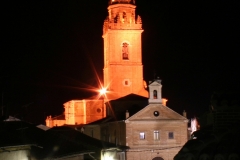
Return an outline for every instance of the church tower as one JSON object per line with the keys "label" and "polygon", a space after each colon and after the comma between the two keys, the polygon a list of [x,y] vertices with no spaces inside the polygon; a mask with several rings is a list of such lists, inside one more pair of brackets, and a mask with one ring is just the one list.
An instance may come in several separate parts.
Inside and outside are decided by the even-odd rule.
{"label": "church tower", "polygon": [[148,97],[148,93],[145,89],[147,85],[143,79],[143,72],[141,42],[141,35],[143,31],[142,26],[142,22],[140,16],[136,16],[135,11],[136,7],[135,4],[135,0],[110,0],[108,10],[108,17],[105,19],[103,27],[104,51],[104,85],[109,91],[115,95],[115,98],[117,98],[133,93],[141,96]]}

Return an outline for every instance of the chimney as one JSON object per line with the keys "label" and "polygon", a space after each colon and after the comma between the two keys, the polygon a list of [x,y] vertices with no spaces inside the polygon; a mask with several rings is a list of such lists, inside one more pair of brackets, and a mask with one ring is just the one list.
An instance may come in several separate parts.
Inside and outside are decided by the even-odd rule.
{"label": "chimney", "polygon": [[187,114],[185,110],[183,112],[183,116],[187,118]]}
{"label": "chimney", "polygon": [[168,106],[166,104],[168,100],[166,98],[162,98],[162,103],[164,106]]}
{"label": "chimney", "polygon": [[127,109],[126,111],[126,115],[125,113],[126,119],[129,118],[129,113]]}

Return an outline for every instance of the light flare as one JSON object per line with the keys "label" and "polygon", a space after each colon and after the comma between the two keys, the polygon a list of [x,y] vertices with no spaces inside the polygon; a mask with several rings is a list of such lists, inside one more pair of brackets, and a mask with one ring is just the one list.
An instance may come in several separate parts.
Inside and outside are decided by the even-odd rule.
{"label": "light flare", "polygon": [[105,95],[107,91],[107,89],[105,88],[103,88],[99,90],[99,92],[101,95]]}

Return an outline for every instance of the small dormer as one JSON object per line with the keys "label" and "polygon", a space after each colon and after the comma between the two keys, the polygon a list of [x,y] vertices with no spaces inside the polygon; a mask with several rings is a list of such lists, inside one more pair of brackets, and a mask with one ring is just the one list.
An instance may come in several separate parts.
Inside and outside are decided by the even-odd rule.
{"label": "small dormer", "polygon": [[155,80],[152,82],[151,80],[149,83],[149,103],[155,103],[162,104],[162,88],[161,81],[159,78]]}

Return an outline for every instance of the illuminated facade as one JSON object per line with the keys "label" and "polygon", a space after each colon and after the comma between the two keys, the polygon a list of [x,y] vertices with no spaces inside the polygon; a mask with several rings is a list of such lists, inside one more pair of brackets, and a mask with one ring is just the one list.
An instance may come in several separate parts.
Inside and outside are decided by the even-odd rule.
{"label": "illuminated facade", "polygon": [[140,16],[136,16],[135,11],[135,1],[129,0],[111,0],[108,9],[108,17],[105,19],[103,27],[104,51],[104,86],[115,95],[115,98],[119,98],[127,95],[132,93],[146,97],[148,97],[148,93],[145,89],[146,87],[145,83],[143,79],[143,73],[141,41],[141,35],[143,31],[142,26],[142,22]]}
{"label": "illuminated facade", "polygon": [[[121,115],[123,114],[115,111],[114,115],[109,115],[101,121],[95,122],[84,126],[84,133],[95,138],[105,141],[113,143],[117,145],[125,145],[130,148],[126,151],[126,160],[137,160],[141,159],[156,160],[173,160],[173,158],[180,150],[187,141],[188,139],[188,120],[185,116],[187,115],[184,111],[184,115],[180,115],[168,107],[167,107],[165,102],[161,96],[161,90],[162,86],[161,84],[161,80],[157,79],[149,83],[149,90],[150,96],[148,99],[148,104],[142,108],[137,110],[134,114],[131,114],[131,107],[125,108],[128,109],[122,112],[125,113],[125,118],[115,119]],[[120,98],[122,102],[118,104],[122,107],[128,106],[128,104],[124,103],[125,99]],[[114,100],[109,102],[112,106],[112,109],[119,106],[113,106],[119,100]],[[135,109],[137,107],[136,103],[132,103]]]}
{"label": "illuminated facade", "polygon": [[57,126],[61,126],[66,124],[69,125],[73,125],[86,124],[103,118],[106,117],[106,114],[104,102],[101,98],[101,100],[96,100],[85,99],[81,100],[72,100],[67,102],[63,104],[64,106],[65,111],[63,115],[58,116],[54,117],[48,116],[46,120],[46,126],[51,127]]}
{"label": "illuminated facade", "polygon": [[[106,95],[110,103],[107,103],[107,109],[102,100],[72,100],[64,104],[65,110],[64,118],[61,122],[72,125],[77,124],[87,124],[78,129],[85,134],[100,140],[114,143],[117,145],[125,145],[129,147],[126,151],[126,160],[133,160],[145,159],[150,160],[172,160],[182,147],[188,141],[187,125],[188,121],[186,117],[179,114],[166,106],[166,99],[162,99],[162,89],[161,80],[157,79],[149,83],[149,93],[145,90],[146,84],[143,79],[143,71],[141,45],[142,24],[140,16],[135,15],[135,0],[110,0],[108,10],[108,16],[104,22],[103,29],[104,51],[104,86],[110,92]],[[115,152],[102,152],[102,159],[106,160],[117,159],[125,159],[125,154]],[[142,101],[138,104],[143,105],[139,107],[136,101],[130,100],[132,105],[123,98],[133,95],[146,100],[146,104]],[[120,102],[114,108],[112,104],[117,101]],[[53,119],[51,125],[58,122]],[[119,113],[120,116],[126,114],[121,118],[117,119]],[[96,112],[101,109],[102,112]],[[54,118],[49,118],[48,123],[49,121]],[[133,114],[130,113],[134,110]]]}
{"label": "illuminated facade", "polygon": [[134,115],[125,120],[126,126],[126,145],[130,147],[126,154],[128,160],[144,159],[159,160],[173,160],[173,157],[179,152],[182,147],[188,140],[187,127],[188,122],[187,118],[177,113],[162,103],[161,90],[162,86],[161,84],[161,80],[156,80],[149,83],[149,91],[150,95],[149,100],[149,104],[143,109],[138,112]]}
{"label": "illuminated facade", "polygon": [[[144,97],[148,97],[148,93],[146,89],[146,84],[143,78],[142,52],[141,47],[141,35],[143,31],[142,24],[140,16],[135,16],[135,8],[136,8],[134,0],[110,0],[108,10],[109,15],[104,22],[103,29],[104,51],[104,85],[107,89],[109,94],[107,96],[108,100],[116,99],[133,93]],[[48,127],[59,126],[66,124],[68,125],[85,124],[95,121],[102,118],[106,117],[106,111],[105,106],[103,100],[89,99],[85,99],[81,100],[72,100],[65,103],[64,106],[65,111],[63,115],[54,117],[48,116],[46,120],[46,124]]]}

